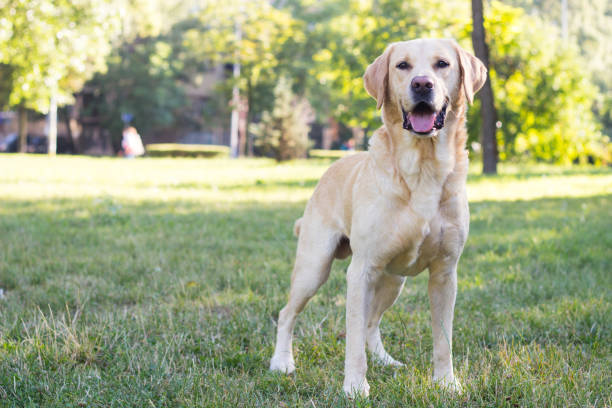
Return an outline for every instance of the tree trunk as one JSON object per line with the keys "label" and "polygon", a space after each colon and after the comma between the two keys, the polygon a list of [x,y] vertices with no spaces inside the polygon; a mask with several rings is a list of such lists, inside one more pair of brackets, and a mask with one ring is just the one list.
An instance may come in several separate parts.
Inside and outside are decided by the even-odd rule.
{"label": "tree trunk", "polygon": [[[494,97],[488,72],[485,84],[478,94],[481,102],[482,131],[483,167],[483,173],[488,174],[497,174],[497,169],[498,155],[496,135],[496,126],[497,116],[494,104]],[[472,13],[473,21],[472,42],[476,57],[480,59],[489,70],[489,50],[485,40],[485,34],[483,22],[483,5],[482,0],[472,0]]]}
{"label": "tree trunk", "polygon": [[246,154],[247,131],[248,111],[248,101],[246,97],[241,97],[239,104],[239,116],[238,131],[239,135],[238,152],[238,156],[245,156]]}
{"label": "tree trunk", "polygon": [[[239,132],[238,128],[239,124],[239,108],[240,100],[239,89],[237,85],[234,85],[232,95],[232,109],[230,127],[230,157],[235,158],[239,157]],[[236,74],[234,74],[234,78],[236,78]],[[236,64],[233,65],[236,67]],[[233,70],[236,72],[236,69]]]}
{"label": "tree trunk", "polygon": [[66,127],[67,137],[67,142],[69,142],[70,146],[69,148],[72,154],[77,154],[76,149],[73,132],[71,128],[70,118],[71,112],[70,114],[71,108],[68,106],[61,110],[62,114],[62,119]]}
{"label": "tree trunk", "polygon": [[[233,73],[234,85],[232,95],[232,112],[231,117],[230,140],[230,146],[231,152],[230,157],[234,158],[238,157],[240,153],[239,138],[239,117],[240,95],[238,82],[241,74],[239,47],[237,47],[235,58],[233,65]],[[241,24],[237,21],[235,25],[236,44],[241,44],[242,36]]]}
{"label": "tree trunk", "polygon": [[27,121],[28,123],[27,115],[27,111],[23,103],[19,105],[18,112],[18,134],[19,144],[18,151],[22,153],[27,153]]}
{"label": "tree trunk", "polygon": [[252,134],[249,130],[249,126],[252,121],[252,111],[250,108],[250,104],[253,99],[253,91],[250,78],[247,78],[247,104],[248,110],[246,118],[246,124],[245,124],[248,144],[247,149],[248,150],[247,154],[250,158],[254,156],[254,139]]}

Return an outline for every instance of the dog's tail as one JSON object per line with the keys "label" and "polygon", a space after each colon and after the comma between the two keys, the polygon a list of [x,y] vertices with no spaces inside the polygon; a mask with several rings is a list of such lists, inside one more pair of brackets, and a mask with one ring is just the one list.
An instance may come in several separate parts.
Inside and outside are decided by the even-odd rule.
{"label": "dog's tail", "polygon": [[300,218],[296,220],[294,224],[293,231],[294,235],[296,238],[300,236],[299,235],[301,227],[302,218]]}

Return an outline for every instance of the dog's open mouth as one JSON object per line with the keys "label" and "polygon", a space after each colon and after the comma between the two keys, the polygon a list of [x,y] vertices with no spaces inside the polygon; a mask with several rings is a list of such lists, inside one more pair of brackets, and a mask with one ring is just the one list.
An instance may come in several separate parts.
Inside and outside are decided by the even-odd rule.
{"label": "dog's open mouth", "polygon": [[443,129],[446,114],[447,104],[446,102],[440,111],[436,112],[431,105],[425,102],[421,102],[416,105],[412,111],[406,112],[402,107],[403,117],[403,128],[409,131],[411,131],[420,135],[428,135],[435,129]]}

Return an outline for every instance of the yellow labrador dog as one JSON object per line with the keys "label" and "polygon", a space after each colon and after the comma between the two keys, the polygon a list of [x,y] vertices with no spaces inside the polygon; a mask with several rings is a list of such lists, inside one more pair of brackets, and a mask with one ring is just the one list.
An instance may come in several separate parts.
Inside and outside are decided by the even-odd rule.
{"label": "yellow labrador dog", "polygon": [[456,267],[468,233],[469,213],[465,187],[468,164],[465,123],[467,104],[486,81],[486,69],[482,63],[451,40],[437,39],[419,39],[412,41],[393,43],[367,69],[364,76],[365,88],[382,110],[383,126],[376,131],[371,140],[369,151],[346,157],[334,163],[322,177],[306,207],[303,217],[296,221],[295,228],[298,244],[288,303],[279,313],[276,345],[269,369],[290,373],[295,370],[292,348],[292,335],[297,315],[328,277],[333,259],[353,256],[347,273],[346,344],[344,390],[349,396],[370,394],[367,379],[366,346],[376,360],[384,364],[401,365],[384,350],[379,327],[382,315],[395,301],[403,286],[405,278],[429,269],[428,288],[432,320],[434,380],[454,390],[461,390],[454,376],[451,355],[453,314],[457,287]]}

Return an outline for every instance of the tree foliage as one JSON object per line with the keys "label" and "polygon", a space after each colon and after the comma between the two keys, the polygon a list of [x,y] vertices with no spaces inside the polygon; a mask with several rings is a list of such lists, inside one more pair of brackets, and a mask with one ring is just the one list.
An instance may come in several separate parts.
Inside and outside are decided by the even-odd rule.
{"label": "tree foliage", "polygon": [[491,74],[495,91],[501,129],[498,135],[502,159],[521,156],[552,162],[586,161],[589,157],[597,159],[604,155],[603,138],[590,109],[597,94],[596,89],[584,74],[584,66],[575,48],[562,42],[555,27],[547,24],[537,17],[525,15],[523,10],[492,1],[486,24],[492,46],[492,61]]}
{"label": "tree foliage", "polygon": [[305,157],[309,144],[308,136],[310,123],[312,119],[312,111],[310,106],[304,98],[297,97],[292,91],[291,82],[282,76],[274,89],[274,105],[271,111],[264,111],[260,122],[251,126],[251,130],[255,136],[255,146],[265,155],[273,157],[278,161],[283,161],[296,158]]}
{"label": "tree foliage", "polygon": [[0,21],[0,64],[4,64],[2,81],[5,88],[3,105],[12,106],[23,105],[44,113],[48,108],[51,94],[55,94],[59,104],[69,103],[73,100],[72,93],[81,88],[84,81],[94,73],[104,69],[106,55],[111,51],[111,40],[118,30],[118,17],[115,9],[107,0],[0,0],[0,8],[3,12]]}
{"label": "tree foliage", "polygon": [[[259,113],[271,108],[273,102],[272,93],[276,83],[283,74],[280,61],[284,47],[290,46],[288,42],[296,43],[304,41],[304,33],[297,29],[297,21],[286,11],[273,7],[269,1],[265,0],[244,1],[240,0],[231,0],[222,2],[209,2],[194,14],[200,25],[199,29],[193,29],[185,35],[185,52],[203,61],[207,61],[211,64],[240,64],[241,74],[237,84],[242,94],[248,96],[250,108]],[[223,92],[234,85],[234,78],[228,78],[228,82],[219,90]]]}
{"label": "tree foliage", "polygon": [[88,103],[87,108],[90,115],[94,114],[100,118],[102,128],[110,132],[115,148],[118,148],[123,126],[122,115],[128,114],[132,117],[131,123],[143,134],[160,127],[172,125],[180,116],[180,109],[186,105],[187,99],[178,79],[183,67],[182,61],[172,58],[174,52],[172,44],[162,38],[158,37],[139,40],[116,49],[109,58],[107,71],[103,74],[98,74],[88,83],[88,87],[93,91],[94,99]]}
{"label": "tree foliage", "polygon": [[195,84],[201,75],[210,65],[207,60],[185,52],[187,42],[192,31],[201,29],[199,22],[190,17],[189,11],[182,1],[175,0],[134,0],[119,3],[121,34],[106,61],[107,65],[105,70],[97,73],[87,84],[87,91],[95,97],[86,104],[85,115],[99,117],[101,127],[109,132],[115,149],[118,149],[123,127],[122,115],[128,115],[132,118],[130,122],[143,134],[190,120],[186,111],[188,103],[185,91],[186,86]]}
{"label": "tree foliage", "polygon": [[[332,117],[349,126],[359,126],[370,132],[381,124],[375,105],[363,88],[362,77],[365,68],[391,42],[423,37],[453,37],[470,50],[471,16],[465,0],[267,0],[188,3],[179,1],[59,0],[0,0],[3,13],[0,21],[0,94],[12,107],[21,103],[45,111],[53,79],[57,76],[61,102],[69,102],[71,96],[94,71],[100,71],[89,85],[98,97],[92,107],[102,114],[105,127],[112,130],[120,126],[120,113],[133,113],[136,126],[143,131],[173,124],[180,120],[186,109],[185,86],[201,84],[205,71],[221,66],[227,69],[239,61],[242,73],[237,83],[229,74],[216,87],[216,94],[199,113],[202,121],[218,122],[228,116],[230,88],[237,84],[249,103],[249,121],[258,122],[275,111],[275,90],[282,77],[291,78],[292,91],[307,98],[321,123]],[[601,128],[612,127],[612,111],[609,40],[609,2],[597,0],[588,8],[582,0],[570,0],[570,39],[565,43],[560,37],[556,5],[549,0],[513,0],[513,6],[495,1],[485,4],[485,21],[491,57],[491,76],[499,119],[497,135],[501,159],[525,158],[555,162],[582,161],[609,161]],[[478,102],[469,112],[470,143],[479,140],[480,126]]]}
{"label": "tree foliage", "polygon": [[[599,91],[595,99],[593,109],[597,119],[603,126],[603,130],[608,136],[608,141],[612,136],[612,77],[610,73],[612,69],[612,10],[612,3],[608,0],[568,0],[568,39],[571,44],[577,44],[579,52],[586,64],[583,68]],[[561,24],[561,3],[556,0],[513,0],[509,2],[526,10],[528,14],[534,14],[539,16],[549,24],[559,28]]]}

